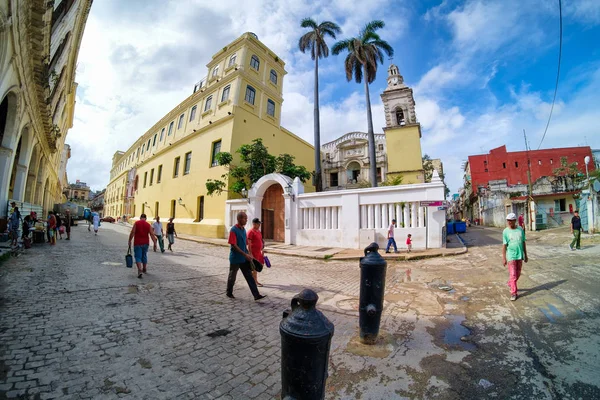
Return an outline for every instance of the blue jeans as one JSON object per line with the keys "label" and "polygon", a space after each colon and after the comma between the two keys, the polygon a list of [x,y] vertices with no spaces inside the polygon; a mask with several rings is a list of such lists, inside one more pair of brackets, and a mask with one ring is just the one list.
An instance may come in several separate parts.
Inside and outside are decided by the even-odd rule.
{"label": "blue jeans", "polygon": [[389,252],[390,247],[393,245],[395,253],[396,251],[397,253],[397,246],[394,238],[392,237],[393,238],[388,238],[388,243],[386,248],[386,252]]}
{"label": "blue jeans", "polygon": [[135,261],[138,263],[147,264],[147,254],[149,246],[148,244],[143,244],[145,245],[135,245],[134,247],[134,251]]}

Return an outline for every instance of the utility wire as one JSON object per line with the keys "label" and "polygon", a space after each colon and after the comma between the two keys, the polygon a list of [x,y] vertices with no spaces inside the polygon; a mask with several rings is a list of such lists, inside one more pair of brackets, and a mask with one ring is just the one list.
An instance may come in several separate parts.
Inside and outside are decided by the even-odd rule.
{"label": "utility wire", "polygon": [[555,88],[554,95],[549,116],[545,130],[542,138],[538,147],[538,151],[542,144],[547,132],[550,122],[552,115],[558,88],[559,79],[561,62],[562,50],[562,40],[563,36],[562,29],[562,2],[563,1],[559,0],[559,48],[558,67]]}

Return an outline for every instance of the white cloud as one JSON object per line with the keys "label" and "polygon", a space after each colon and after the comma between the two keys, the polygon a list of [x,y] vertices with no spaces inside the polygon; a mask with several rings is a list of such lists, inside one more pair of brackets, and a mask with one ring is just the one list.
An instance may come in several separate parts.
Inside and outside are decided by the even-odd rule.
{"label": "white cloud", "polygon": [[[299,25],[301,18],[311,16],[318,21],[331,20],[338,22],[344,30],[338,39],[355,35],[366,22],[373,19],[384,19],[387,25],[381,33],[384,38],[391,40],[403,34],[408,26],[403,6],[392,0],[379,0],[361,3],[339,0],[332,2],[303,0],[292,2],[257,0],[249,8],[244,0],[232,0],[217,2],[205,0],[183,0],[174,2],[130,0],[126,2],[107,0],[93,3],[78,59],[77,81],[79,85],[74,125],[66,140],[72,147],[72,157],[67,165],[70,180],[80,179],[91,185],[93,189],[101,189],[108,183],[112,156],[116,150],[125,150],[143,133],[192,92],[194,83],[207,74],[205,66],[219,48],[247,31],[255,32],[263,42],[285,61],[288,72],[284,86],[284,99],[282,125],[312,143],[313,129],[313,62],[308,54],[302,54],[297,49],[298,39],[304,31]],[[324,142],[352,130],[367,130],[362,86],[356,85],[356,93],[344,100],[327,103],[342,85],[348,85],[343,78],[342,58],[324,60],[320,66],[321,88],[321,123]],[[383,125],[383,113],[377,90],[373,89],[375,131],[380,132]],[[399,12],[398,17],[390,16],[385,12],[393,5]],[[327,77],[335,77],[337,83],[327,82]]]}

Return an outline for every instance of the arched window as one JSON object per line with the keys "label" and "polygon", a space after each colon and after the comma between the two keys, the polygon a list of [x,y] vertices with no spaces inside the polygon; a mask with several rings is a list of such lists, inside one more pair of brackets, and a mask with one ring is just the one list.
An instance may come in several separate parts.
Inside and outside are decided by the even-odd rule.
{"label": "arched window", "polygon": [[360,175],[361,168],[359,163],[357,162],[352,162],[348,165],[347,170],[347,183],[350,184],[354,184],[358,183],[358,182]]}
{"label": "arched window", "polygon": [[403,110],[401,108],[397,108],[396,111],[396,119],[397,125],[405,125],[406,123]]}

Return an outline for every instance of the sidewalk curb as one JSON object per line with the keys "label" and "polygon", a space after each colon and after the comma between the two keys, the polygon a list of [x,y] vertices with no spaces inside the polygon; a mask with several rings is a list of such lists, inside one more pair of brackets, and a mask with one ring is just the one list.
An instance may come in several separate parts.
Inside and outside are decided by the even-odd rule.
{"label": "sidewalk curb", "polygon": [[[345,256],[339,257],[327,255],[314,255],[295,253],[285,250],[270,249],[266,246],[264,252],[268,254],[272,254],[303,258],[333,261],[341,261],[358,260],[363,256]],[[449,253],[425,254],[408,254],[391,257],[384,257],[386,260],[389,259],[393,261],[415,261],[423,259],[442,257],[449,257],[464,254],[468,252],[467,248],[463,240],[457,235],[460,241],[463,245],[463,248]],[[224,247],[228,247],[229,245],[225,243],[214,242],[210,240],[186,237],[178,237],[179,239],[198,243]]]}

